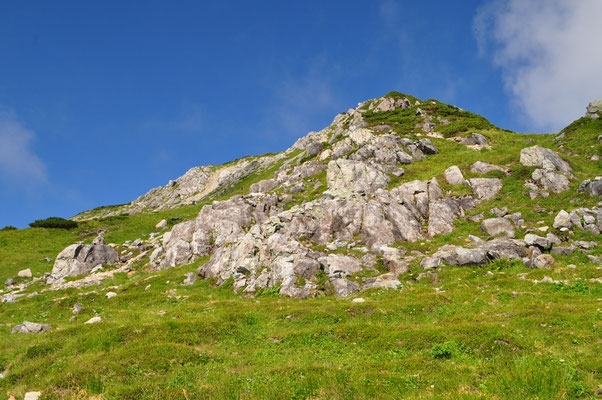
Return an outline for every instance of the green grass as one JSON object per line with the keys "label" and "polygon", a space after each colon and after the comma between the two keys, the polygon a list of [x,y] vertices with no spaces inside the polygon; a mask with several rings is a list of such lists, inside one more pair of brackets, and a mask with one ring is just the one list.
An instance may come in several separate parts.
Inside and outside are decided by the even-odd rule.
{"label": "green grass", "polygon": [[[42,390],[46,399],[83,398],[102,394],[102,399],[163,399],[222,398],[226,399],[355,398],[451,398],[558,399],[591,398],[598,382],[600,320],[598,299],[602,294],[601,284],[585,282],[586,289],[566,290],[552,284],[538,284],[518,279],[518,273],[526,273],[528,279],[541,279],[542,272],[556,279],[567,276],[566,268],[543,272],[510,265],[488,276],[486,268],[445,268],[439,273],[438,282],[416,281],[412,272],[402,276],[403,291],[372,290],[361,295],[367,300],[361,304],[329,297],[305,300],[283,298],[267,292],[255,298],[240,297],[227,288],[214,288],[206,280],[189,287],[177,285],[199,263],[129,279],[118,277],[104,286],[119,285],[115,299],[105,299],[103,287],[49,293],[0,307],[0,370],[6,370],[6,377],[0,380],[0,390],[21,396],[28,390]],[[55,328],[41,335],[10,335],[11,326],[24,320],[49,323]],[[593,264],[585,264],[569,272],[572,281],[596,272]],[[78,301],[85,309],[71,322],[71,308]],[[97,313],[104,321],[94,325],[81,324]]]}

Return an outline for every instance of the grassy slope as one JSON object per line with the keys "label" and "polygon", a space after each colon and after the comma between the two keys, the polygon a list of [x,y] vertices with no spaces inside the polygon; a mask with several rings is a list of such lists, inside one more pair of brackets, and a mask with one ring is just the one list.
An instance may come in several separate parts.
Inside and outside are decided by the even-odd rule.
{"label": "grassy slope", "polygon": [[[116,298],[106,299],[101,288],[49,294],[1,307],[0,322],[10,324],[23,319],[51,324],[57,328],[42,335],[9,335],[10,326],[0,327],[0,366],[9,369],[6,378],[0,380],[0,390],[21,395],[27,390],[44,389],[45,398],[83,398],[102,393],[104,399],[291,398],[483,398],[523,399],[528,398],[572,398],[593,393],[597,381],[600,328],[599,309],[600,286],[582,282],[568,287],[551,284],[537,284],[517,278],[523,272],[530,280],[549,275],[556,279],[587,278],[598,273],[593,265],[581,265],[576,269],[558,268],[553,271],[529,270],[524,267],[500,264],[501,270],[491,268],[448,268],[441,272],[437,280],[414,281],[412,273],[403,276],[404,291],[374,291],[361,294],[367,301],[361,305],[334,298],[297,300],[266,295],[255,299],[238,297],[228,288],[215,288],[205,281],[186,288],[176,284],[195,266],[185,266],[129,280],[122,276],[104,286],[121,284]],[[77,301],[86,309],[72,321],[70,308]],[[96,312],[105,320],[97,325],[81,325]]]}
{"label": "grassy slope", "polygon": [[[426,398],[591,398],[599,381],[600,326],[599,301],[602,286],[589,280],[600,277],[599,268],[580,253],[570,257],[558,257],[554,270],[531,270],[507,262],[478,268],[444,268],[436,280],[415,281],[419,268],[403,276],[404,291],[362,293],[364,304],[331,298],[296,300],[266,295],[253,299],[240,298],[228,288],[214,288],[207,282],[197,282],[192,288],[177,285],[198,263],[152,274],[139,272],[135,280],[120,276],[104,286],[120,285],[118,298],[106,299],[102,288],[49,293],[0,307],[0,372],[7,371],[0,383],[1,391],[21,395],[27,390],[43,389],[46,398],[86,398],[101,393],[103,399],[144,398]],[[521,135],[500,131],[472,114],[461,114],[455,125],[461,129],[477,123],[495,147],[478,152],[444,139],[433,139],[441,153],[405,167],[406,175],[398,183],[437,176],[444,189],[460,194],[464,190],[443,184],[442,173],[449,165],[459,165],[467,178],[474,177],[467,168],[477,159],[510,167],[511,177],[490,173],[504,180],[504,190],[493,200],[483,203],[473,214],[501,205],[523,213],[530,228],[539,220],[550,226],[559,208],[592,207],[597,201],[575,191],[581,181],[600,173],[601,165],[588,159],[601,151],[596,136],[602,132],[602,121],[580,120],[567,128],[563,156],[568,159],[577,176],[569,192],[529,201],[521,184],[533,169],[518,165],[519,149],[536,144],[560,151],[552,135]],[[192,219],[204,204],[155,213],[113,217],[85,222],[75,231],[34,229],[0,232],[0,280],[15,276],[17,271],[30,266],[35,275],[50,271],[52,264],[42,261],[76,240],[90,241],[98,229],[107,229],[106,240],[119,243],[149,234],[159,220],[173,216]],[[399,244],[409,249],[432,250],[445,243],[462,243],[468,234],[478,232],[478,223],[459,221],[455,233],[421,243]],[[24,320],[51,323],[56,329],[42,335],[9,335],[12,326]],[[244,193],[252,183],[270,177],[278,166],[246,178],[219,198]],[[545,276],[571,281],[567,286],[533,283],[519,278],[539,279]],[[70,308],[76,301],[84,304],[85,311],[72,322]],[[97,311],[105,320],[99,325],[81,325]],[[295,196],[294,202],[306,201],[318,191]],[[402,126],[415,124],[397,116],[383,122],[401,121]],[[587,233],[576,232],[575,239],[598,239]],[[43,290],[42,286],[33,285],[27,292]],[[167,291],[173,289],[180,298],[170,297]],[[311,179],[324,183],[323,174]],[[576,269],[565,268],[570,263],[578,265]],[[600,245],[592,253],[600,254]]]}

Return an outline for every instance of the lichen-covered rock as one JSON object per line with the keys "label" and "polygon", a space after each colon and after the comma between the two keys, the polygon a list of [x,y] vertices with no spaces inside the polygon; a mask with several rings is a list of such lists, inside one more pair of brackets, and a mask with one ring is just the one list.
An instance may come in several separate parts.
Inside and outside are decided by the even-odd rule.
{"label": "lichen-covered rock", "polygon": [[533,166],[543,168],[544,170],[555,171],[559,171],[565,174],[570,174],[572,170],[568,163],[562,159],[559,155],[550,149],[537,146],[534,146],[522,149],[520,155],[520,163],[526,166]]}
{"label": "lichen-covered rock", "polygon": [[582,192],[586,192],[590,197],[602,197],[602,177],[597,177],[593,179],[589,179],[585,181],[580,185],[578,190]]}
{"label": "lichen-covered rock", "polygon": [[602,115],[602,100],[595,100],[591,102],[590,102],[586,110],[586,117],[594,120],[600,118]]}
{"label": "lichen-covered rock", "polygon": [[553,223],[553,227],[557,229],[564,228],[568,228],[568,229],[572,228],[572,226],[571,217],[569,213],[564,210],[561,210],[556,216]]}

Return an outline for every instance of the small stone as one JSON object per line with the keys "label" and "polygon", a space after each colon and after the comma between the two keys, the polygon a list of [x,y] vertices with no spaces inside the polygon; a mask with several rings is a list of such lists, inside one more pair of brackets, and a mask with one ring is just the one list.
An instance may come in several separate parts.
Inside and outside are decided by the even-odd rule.
{"label": "small stone", "polygon": [[110,291],[112,292],[107,292],[105,296],[108,299],[112,298],[117,296],[117,293]]}
{"label": "small stone", "polygon": [[566,268],[572,269],[576,269],[576,265],[572,264],[570,264],[566,266],[568,267]]}
{"label": "small stone", "polygon": [[147,291],[150,289],[151,285],[150,284],[146,286],[144,290]]}
{"label": "small stone", "polygon": [[182,285],[187,286],[192,286],[197,279],[197,278],[196,274],[194,272],[190,272],[185,275],[185,278],[183,282],[182,281]]}
{"label": "small stone", "polygon": [[155,228],[158,229],[163,230],[168,228],[168,222],[164,219],[162,220],[156,224]]}
{"label": "small stone", "polygon": [[5,285],[7,286],[11,286],[16,284],[16,283],[15,279],[11,278],[9,278],[5,281]]}
{"label": "small stone", "polygon": [[33,276],[31,271],[28,267],[28,269],[25,269],[18,272],[18,277],[23,278],[30,278]]}
{"label": "small stone", "polygon": [[464,180],[464,178],[461,171],[460,170],[457,166],[452,166],[450,167],[444,171],[444,176],[447,182],[451,185],[459,185],[463,184]]}
{"label": "small stone", "polygon": [[41,394],[41,392],[27,392],[25,395],[24,400],[37,400],[40,398]]}
{"label": "small stone", "polygon": [[99,265],[95,267],[90,271],[90,274],[92,274],[102,271],[104,269],[103,266],[104,265]]}
{"label": "small stone", "polygon": [[79,314],[83,309],[83,308],[82,304],[78,303],[76,303],[73,308],[72,314],[73,313],[75,315]]}
{"label": "small stone", "polygon": [[44,259],[45,262],[52,262],[53,260],[52,258],[46,257]]}
{"label": "small stone", "polygon": [[547,276],[543,278],[540,282],[545,283],[554,283],[554,281],[551,277],[547,277]]}
{"label": "small stone", "polygon": [[366,300],[363,298],[356,298],[351,301],[354,303],[364,303]]}
{"label": "small stone", "polygon": [[92,324],[102,322],[102,318],[100,316],[97,316],[93,317],[84,323],[87,324]]}
{"label": "small stone", "polygon": [[551,267],[554,263],[555,261],[553,257],[551,255],[547,254],[541,254],[532,260],[532,266],[535,268],[547,268]]}

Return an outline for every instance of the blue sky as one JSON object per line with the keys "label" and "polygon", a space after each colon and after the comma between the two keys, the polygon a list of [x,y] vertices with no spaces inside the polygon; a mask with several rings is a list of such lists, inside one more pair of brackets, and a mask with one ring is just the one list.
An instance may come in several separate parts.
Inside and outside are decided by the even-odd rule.
{"label": "blue sky", "polygon": [[96,206],[129,202],[149,190],[179,176],[192,166],[222,163],[245,155],[282,151],[307,132],[325,127],[337,113],[395,89],[422,98],[436,98],[482,115],[501,127],[524,132],[555,132],[584,113],[587,101],[602,97],[602,85],[599,77],[602,61],[593,38],[602,36],[601,25],[595,21],[602,13],[601,0],[477,0],[420,2],[400,1],[307,1],[299,2],[261,1],[35,2],[4,2],[0,16],[0,224],[23,227],[33,220],[53,216],[67,217]]}

